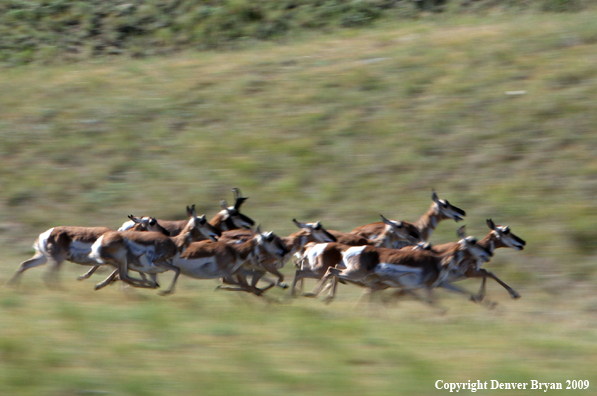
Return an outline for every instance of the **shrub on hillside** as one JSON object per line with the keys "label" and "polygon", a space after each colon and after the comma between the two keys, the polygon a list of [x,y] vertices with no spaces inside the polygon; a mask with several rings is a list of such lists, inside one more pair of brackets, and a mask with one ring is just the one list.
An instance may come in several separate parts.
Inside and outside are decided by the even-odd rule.
{"label": "shrub on hillside", "polygon": [[[447,0],[215,0],[198,2],[193,0],[5,0],[0,3],[0,62],[19,64],[38,60],[45,61],[77,60],[107,54],[125,54],[139,56],[170,52],[184,48],[213,48],[246,39],[266,40],[282,36],[293,30],[366,27],[378,19],[406,17],[413,14],[401,12],[407,8],[414,10],[442,10]],[[473,3],[477,6],[524,6],[534,4],[542,11],[576,11],[586,5],[588,0],[509,0],[497,2],[493,0],[458,0],[462,4]]]}

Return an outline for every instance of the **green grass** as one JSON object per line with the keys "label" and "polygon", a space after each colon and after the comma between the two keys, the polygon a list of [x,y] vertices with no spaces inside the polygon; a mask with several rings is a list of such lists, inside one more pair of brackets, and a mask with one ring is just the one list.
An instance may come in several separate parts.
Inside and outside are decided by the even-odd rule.
{"label": "green grass", "polygon": [[[1,284],[32,253],[31,245],[39,233],[55,225],[120,225],[129,213],[167,218],[183,218],[185,205],[196,203],[199,212],[213,217],[234,186],[250,197],[242,210],[266,228],[285,236],[296,229],[290,220],[321,221],[327,228],[347,231],[377,219],[379,212],[392,219],[416,220],[429,206],[431,189],[467,211],[466,224],[471,235],[486,235],[485,218],[508,225],[529,244],[523,252],[499,251],[488,267],[524,296],[515,302],[496,284],[489,285],[489,296],[500,304],[493,312],[443,292],[436,293],[447,314],[412,300],[394,306],[354,306],[360,291],[344,285],[336,302],[328,306],[303,298],[289,303],[280,289],[269,294],[282,303],[269,303],[244,295],[212,291],[216,283],[182,279],[176,295],[164,298],[145,290],[124,293],[116,286],[94,293],[91,282],[74,281],[85,269],[66,262],[61,276],[64,290],[47,290],[39,268],[25,273],[20,290],[0,288],[0,388],[5,395],[74,395],[97,392],[117,395],[212,394],[429,395],[438,379],[446,381],[559,382],[585,378],[596,384],[595,256],[597,141],[597,76],[591,67],[597,52],[596,12],[548,14],[428,15],[396,25],[387,21],[367,30],[343,30],[321,36],[308,32],[284,43],[257,43],[235,51],[183,52],[171,57],[99,59],[68,65],[41,66],[36,64],[4,69],[0,75],[0,208]],[[455,239],[455,223],[441,223],[430,242],[439,243]],[[578,395],[593,394],[593,390],[557,392]],[[462,285],[476,291],[477,281]],[[527,390],[507,394],[535,394]]]}

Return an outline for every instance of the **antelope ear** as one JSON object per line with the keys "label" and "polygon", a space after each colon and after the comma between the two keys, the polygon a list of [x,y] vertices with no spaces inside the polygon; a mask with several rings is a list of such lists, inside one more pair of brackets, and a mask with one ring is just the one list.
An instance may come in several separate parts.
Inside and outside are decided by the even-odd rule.
{"label": "antelope ear", "polygon": [[157,221],[155,218],[151,217],[149,220],[149,225],[153,226],[156,225]]}
{"label": "antelope ear", "polygon": [[130,213],[127,217],[131,220],[133,220],[135,223],[135,217],[131,214]]}
{"label": "antelope ear", "polygon": [[189,217],[194,216],[195,210],[195,205],[194,203],[191,207],[187,206],[186,211],[187,209],[187,216]]}
{"label": "antelope ear", "polygon": [[188,217],[196,217],[195,203],[191,206],[187,206],[187,213]]}
{"label": "antelope ear", "polygon": [[227,204],[225,200],[222,200],[220,203],[220,204],[223,210],[224,209],[228,209],[228,208]]}
{"label": "antelope ear", "polygon": [[261,234],[260,225],[261,224],[257,225],[256,230],[255,228],[255,233],[257,234]]}
{"label": "antelope ear", "polygon": [[388,225],[392,224],[391,221],[386,218],[381,214],[380,215],[380,216],[382,220],[385,224],[390,224]]}
{"label": "antelope ear", "polygon": [[491,230],[495,230],[496,227],[495,224],[492,219],[487,219],[486,222],[488,226]]}
{"label": "antelope ear", "polygon": [[466,236],[466,229],[464,224],[463,226],[459,227],[457,231],[457,234],[459,238],[464,239]]}
{"label": "antelope ear", "polygon": [[431,197],[434,202],[439,203],[439,199],[435,191],[436,190],[432,190],[432,195]]}
{"label": "antelope ear", "polygon": [[295,219],[292,219],[293,223],[298,227],[300,228],[304,228],[307,226],[303,223],[299,222]]}
{"label": "antelope ear", "polygon": [[204,213],[203,215],[199,216],[198,219],[200,224],[205,224],[206,220],[206,217]]}
{"label": "antelope ear", "polygon": [[321,221],[317,221],[313,227],[314,229],[319,230],[322,228],[321,223]]}

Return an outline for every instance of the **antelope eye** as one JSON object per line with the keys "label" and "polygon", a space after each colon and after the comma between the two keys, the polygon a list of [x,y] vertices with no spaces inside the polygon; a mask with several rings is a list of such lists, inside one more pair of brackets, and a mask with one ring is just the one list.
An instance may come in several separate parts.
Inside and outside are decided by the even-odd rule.
{"label": "antelope eye", "polygon": [[416,233],[412,232],[411,231],[410,236],[414,238],[419,239],[419,235]]}
{"label": "antelope eye", "polygon": [[149,222],[149,225],[153,226],[158,222],[154,219],[151,219]]}
{"label": "antelope eye", "polygon": [[319,225],[317,225],[315,226],[314,227],[315,230],[320,230],[321,228],[321,226]]}
{"label": "antelope eye", "polygon": [[204,218],[200,218],[199,221],[200,224],[202,225],[206,223],[206,219]]}
{"label": "antelope eye", "polygon": [[508,235],[510,231],[509,228],[505,228],[503,231],[503,233],[507,235],[507,233]]}
{"label": "antelope eye", "polygon": [[273,235],[270,235],[266,237],[266,239],[269,243],[270,242],[273,240]]}

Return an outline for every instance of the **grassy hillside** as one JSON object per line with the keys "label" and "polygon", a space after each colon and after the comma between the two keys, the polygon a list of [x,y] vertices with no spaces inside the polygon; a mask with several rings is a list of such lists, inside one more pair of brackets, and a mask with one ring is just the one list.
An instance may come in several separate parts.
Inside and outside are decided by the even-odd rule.
{"label": "grassy hillside", "polygon": [[[496,284],[489,285],[490,298],[500,303],[492,312],[441,291],[436,293],[447,314],[410,300],[391,307],[353,307],[360,291],[345,285],[337,301],[328,307],[311,300],[285,301],[281,289],[270,292],[278,304],[212,290],[216,283],[182,279],[176,295],[164,299],[151,291],[124,293],[116,287],[94,293],[91,281],[78,283],[73,279],[86,268],[64,263],[63,290],[46,290],[38,268],[25,273],[20,290],[0,289],[0,386],[7,395],[72,395],[97,392],[119,395],[163,395],[171,392],[213,394],[429,395],[436,380],[463,381],[564,382],[568,379],[590,379],[594,387],[573,395],[594,394],[597,349],[595,281],[597,202],[597,72],[594,67],[597,44],[596,11],[582,13],[459,15],[429,15],[395,24],[385,20],[366,30],[342,30],[322,36],[308,31],[284,44],[265,42],[234,51],[182,52],[175,56],[138,59],[102,58],[70,65],[41,66],[36,64],[4,69],[0,75],[0,212],[0,284],[32,253],[31,244],[40,232],[57,225],[120,225],[129,213],[181,219],[186,205],[196,203],[199,213],[216,214],[221,198],[231,199],[231,187],[239,187],[249,198],[243,211],[268,229],[284,235],[295,230],[290,220],[321,221],[326,227],[345,231],[378,219],[379,212],[392,219],[415,220],[429,207],[431,189],[467,211],[467,230],[480,237],[486,234],[485,219],[491,217],[528,241],[524,252],[500,251],[488,266],[524,296],[515,302]],[[441,223],[430,242],[454,241],[456,223]],[[474,291],[479,282],[466,282],[462,285]],[[507,394],[537,394],[527,390]]]}

